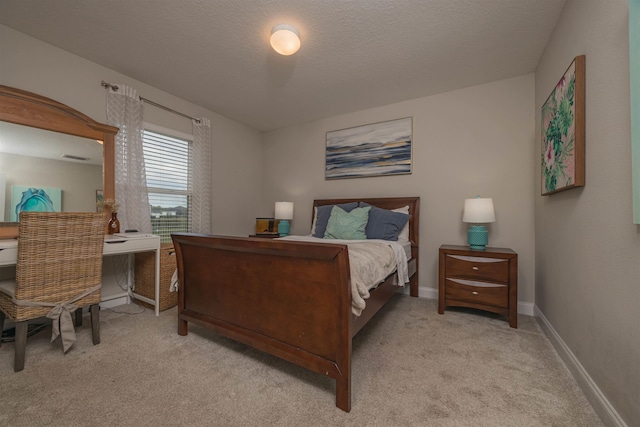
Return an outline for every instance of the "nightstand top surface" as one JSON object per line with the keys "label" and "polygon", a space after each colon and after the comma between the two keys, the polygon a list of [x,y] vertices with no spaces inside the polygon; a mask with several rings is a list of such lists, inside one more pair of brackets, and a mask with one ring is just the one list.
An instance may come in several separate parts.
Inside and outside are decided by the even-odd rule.
{"label": "nightstand top surface", "polygon": [[512,249],[506,248],[487,247],[483,250],[472,249],[467,245],[450,245],[444,244],[440,246],[440,249],[449,250],[468,251],[479,254],[488,253],[495,253],[516,254]]}

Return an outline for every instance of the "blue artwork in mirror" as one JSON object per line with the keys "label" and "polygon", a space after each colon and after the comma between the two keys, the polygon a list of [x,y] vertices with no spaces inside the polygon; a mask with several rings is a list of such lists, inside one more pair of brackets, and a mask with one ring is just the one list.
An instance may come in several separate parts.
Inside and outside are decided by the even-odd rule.
{"label": "blue artwork in mirror", "polygon": [[11,222],[18,221],[20,212],[24,211],[37,212],[61,212],[61,189],[57,188],[51,188],[27,186],[11,186]]}

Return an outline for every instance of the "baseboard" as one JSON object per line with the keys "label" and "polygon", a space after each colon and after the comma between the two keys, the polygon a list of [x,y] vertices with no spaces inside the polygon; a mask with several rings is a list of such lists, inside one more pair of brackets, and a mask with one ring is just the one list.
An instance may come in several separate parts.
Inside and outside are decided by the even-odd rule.
{"label": "baseboard", "polygon": [[131,302],[130,298],[127,296],[120,296],[122,297],[113,298],[105,300],[100,301],[100,307],[103,308],[111,308],[119,306],[119,305],[128,304]]}
{"label": "baseboard", "polygon": [[[434,288],[419,286],[419,297],[429,299],[438,299],[438,290]],[[534,315],[534,304],[526,302],[518,301],[518,306],[517,310],[519,314],[522,314],[532,316]]]}
{"label": "baseboard", "polygon": [[596,412],[607,426],[618,427],[627,427],[627,425],[617,412],[573,353],[537,306],[534,306],[534,313],[542,329],[564,362]]}
{"label": "baseboard", "polygon": [[518,305],[517,312],[520,314],[528,315],[530,316],[534,316],[534,304],[528,302],[518,301],[517,307]]}
{"label": "baseboard", "polygon": [[438,290],[433,288],[426,287],[420,286],[419,289],[419,296],[420,298],[433,299],[438,299]]}

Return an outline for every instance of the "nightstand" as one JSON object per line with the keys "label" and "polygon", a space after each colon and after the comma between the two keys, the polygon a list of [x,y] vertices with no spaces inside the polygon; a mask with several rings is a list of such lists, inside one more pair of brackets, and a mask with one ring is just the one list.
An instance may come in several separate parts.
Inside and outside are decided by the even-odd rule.
{"label": "nightstand", "polygon": [[484,250],[471,250],[468,246],[442,245],[439,250],[439,280],[438,313],[443,314],[447,306],[459,306],[485,310],[506,316],[511,328],[517,328],[517,305],[518,255],[513,250],[506,248],[494,248],[488,247]]}

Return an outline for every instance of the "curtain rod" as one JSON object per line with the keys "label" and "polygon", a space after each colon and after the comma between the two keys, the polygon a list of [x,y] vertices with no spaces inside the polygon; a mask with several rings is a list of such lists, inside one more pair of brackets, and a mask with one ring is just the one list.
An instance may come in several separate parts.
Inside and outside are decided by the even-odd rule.
{"label": "curtain rod", "polygon": [[[159,108],[173,113],[189,119],[194,120],[198,123],[201,123],[201,120],[180,112],[167,107],[145,98],[139,95],[139,99],[144,102],[152,105]],[[116,92],[118,91],[119,87],[115,85],[102,81],[101,86],[112,89]]]}

